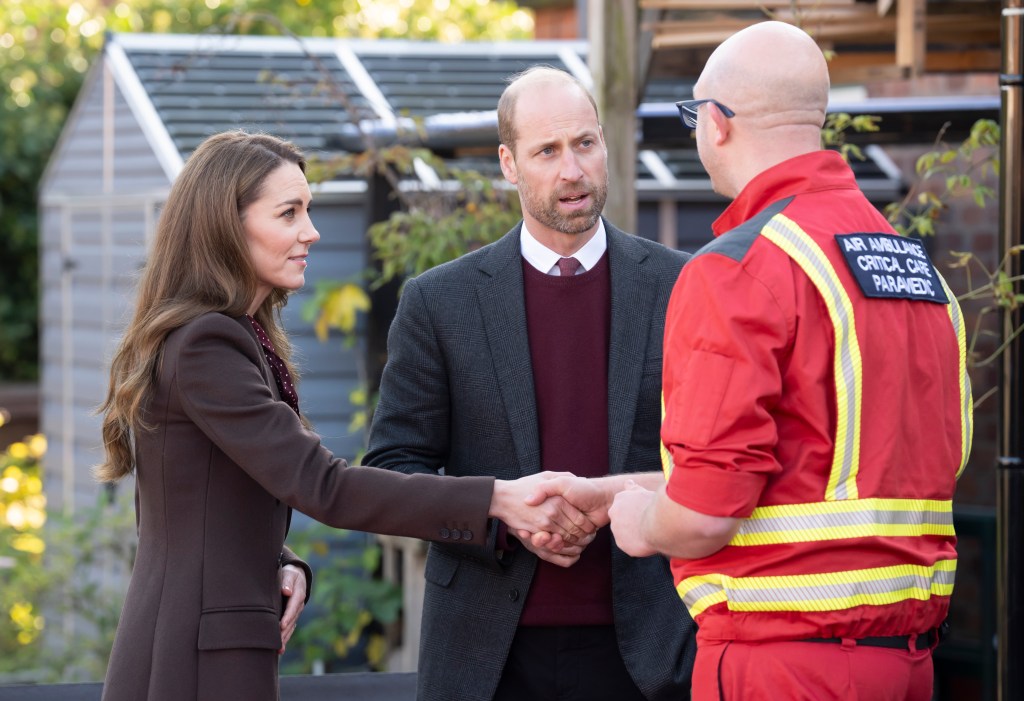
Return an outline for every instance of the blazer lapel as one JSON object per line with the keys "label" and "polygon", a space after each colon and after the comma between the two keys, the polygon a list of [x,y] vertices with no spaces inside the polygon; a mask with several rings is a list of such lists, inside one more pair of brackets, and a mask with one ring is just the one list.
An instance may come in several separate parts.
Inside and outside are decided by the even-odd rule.
{"label": "blazer lapel", "polygon": [[635,243],[632,236],[617,229],[605,220],[611,279],[611,318],[609,368],[609,472],[613,474],[624,472],[632,431],[650,333],[650,323],[654,312],[655,288],[643,283],[643,265],[648,253],[643,247]]}
{"label": "blazer lapel", "polygon": [[526,321],[519,225],[492,246],[488,255],[478,264],[482,279],[477,289],[480,309],[502,402],[506,411],[520,475],[534,474],[540,471],[540,449],[534,387]]}

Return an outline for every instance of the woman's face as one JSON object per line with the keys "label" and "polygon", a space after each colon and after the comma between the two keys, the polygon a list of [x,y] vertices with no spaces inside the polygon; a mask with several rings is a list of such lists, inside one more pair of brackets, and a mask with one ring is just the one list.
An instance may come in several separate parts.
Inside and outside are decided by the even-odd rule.
{"label": "woman's face", "polygon": [[311,200],[311,193],[303,172],[297,164],[286,162],[269,174],[263,184],[260,197],[251,203],[242,213],[244,229],[258,282],[258,291],[248,312],[253,314],[274,288],[297,290],[304,284],[309,249],[320,237],[309,216]]}

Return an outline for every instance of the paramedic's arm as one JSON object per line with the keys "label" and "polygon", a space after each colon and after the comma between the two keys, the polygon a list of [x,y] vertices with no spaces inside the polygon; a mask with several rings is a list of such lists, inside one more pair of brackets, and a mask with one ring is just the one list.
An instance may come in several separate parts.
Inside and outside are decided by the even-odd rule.
{"label": "paramedic's arm", "polygon": [[724,547],[736,533],[743,520],[738,518],[712,516],[700,513],[677,503],[667,496],[664,486],[652,491],[633,483],[617,494],[609,512],[612,530],[617,546],[632,557],[642,557],[660,553],[673,558],[694,559],[708,556]]}

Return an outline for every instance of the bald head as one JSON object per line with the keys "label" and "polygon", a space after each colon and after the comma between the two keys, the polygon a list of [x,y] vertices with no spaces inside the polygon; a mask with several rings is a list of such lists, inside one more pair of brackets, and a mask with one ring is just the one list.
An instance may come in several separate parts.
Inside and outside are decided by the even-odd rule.
{"label": "bald head", "polygon": [[776,21],[767,21],[750,26],[731,36],[714,51],[702,72],[694,91],[696,97],[713,97],[761,128],[786,127],[804,127],[820,129],[823,124],[828,100],[829,82],[827,63],[820,49],[806,32],[790,24]]}
{"label": "bald head", "polygon": [[548,66],[538,65],[512,76],[509,84],[500,97],[497,109],[498,131],[500,143],[506,145],[514,154],[518,136],[515,118],[516,105],[521,95],[541,86],[563,87],[566,91],[576,91],[585,96],[593,107],[595,118],[597,114],[597,107],[592,95],[579,80],[565,71]]}

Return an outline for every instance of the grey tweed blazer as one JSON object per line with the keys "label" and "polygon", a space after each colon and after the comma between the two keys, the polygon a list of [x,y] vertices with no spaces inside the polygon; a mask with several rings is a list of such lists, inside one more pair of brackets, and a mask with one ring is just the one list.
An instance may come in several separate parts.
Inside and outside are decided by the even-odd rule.
{"label": "grey tweed blazer", "polygon": [[[445,472],[450,475],[492,475],[505,480],[542,471],[532,371],[524,306],[520,225],[496,242],[425,273],[407,282],[388,336],[388,357],[364,463],[405,473]],[[497,687],[538,559],[523,548],[498,557],[492,540],[485,546],[432,544],[428,555],[417,695],[421,701],[489,701]],[[611,334],[609,368],[609,455],[611,473],[660,470],[659,444],[662,343],[665,310],[673,286],[687,255],[620,231],[605,221],[611,277]],[[613,545],[613,609],[620,652],[636,684],[651,701],[687,699],[695,650],[695,627],[673,586],[667,561],[662,556],[632,559]]]}

